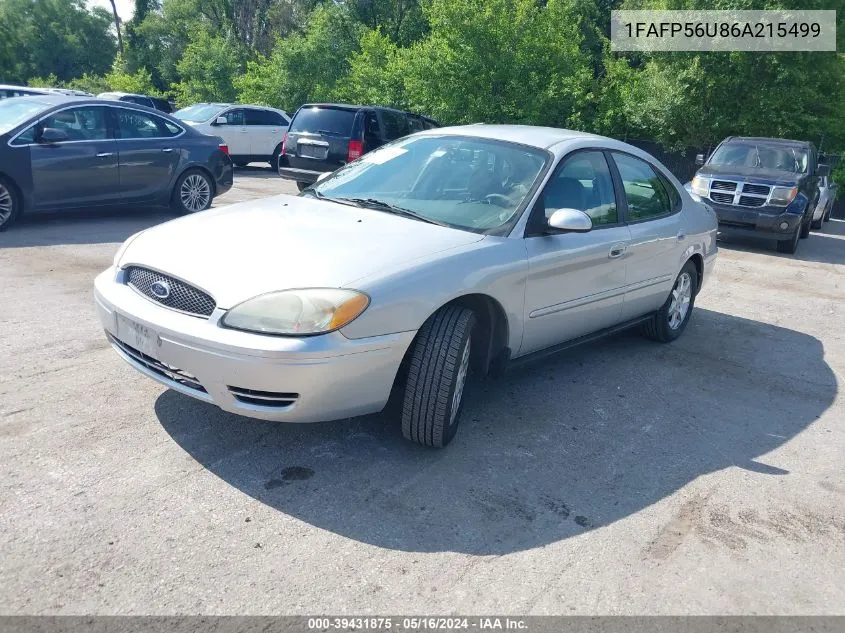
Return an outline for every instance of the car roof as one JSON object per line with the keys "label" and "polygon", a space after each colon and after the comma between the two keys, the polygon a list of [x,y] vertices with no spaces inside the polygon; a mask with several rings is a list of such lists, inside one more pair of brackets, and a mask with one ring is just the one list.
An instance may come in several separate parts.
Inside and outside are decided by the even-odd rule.
{"label": "car roof", "polygon": [[561,142],[581,138],[589,138],[616,143],[620,143],[609,138],[580,131],[547,127],[525,125],[471,124],[472,125],[455,126],[436,128],[416,133],[420,135],[435,135],[450,134],[507,141],[532,146],[543,149],[547,149]]}
{"label": "car roof", "polygon": [[808,141],[777,138],[759,137],[751,137],[733,136],[727,138],[724,142],[738,141],[741,142],[763,142],[771,144],[800,145],[810,146],[812,143]]}

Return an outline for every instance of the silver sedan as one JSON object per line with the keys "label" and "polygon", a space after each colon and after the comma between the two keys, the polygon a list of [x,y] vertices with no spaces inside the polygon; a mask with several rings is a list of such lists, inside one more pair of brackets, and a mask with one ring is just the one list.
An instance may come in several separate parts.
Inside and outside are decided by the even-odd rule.
{"label": "silver sedan", "polygon": [[716,259],[716,217],[707,207],[694,201],[675,178],[650,155],[625,143],[576,131],[524,126],[473,125],[431,130],[400,139],[341,168],[296,197],[284,195],[192,215],[140,232],[123,243],[111,267],[95,279],[95,298],[101,322],[115,351],[138,371],[172,389],[244,416],[290,422],[330,420],[377,412],[390,404],[407,439],[429,446],[444,446],[454,437],[459,422],[466,378],[500,373],[514,361],[531,359],[634,325],[655,341],[670,342],[682,334],[690,318],[695,300]]}

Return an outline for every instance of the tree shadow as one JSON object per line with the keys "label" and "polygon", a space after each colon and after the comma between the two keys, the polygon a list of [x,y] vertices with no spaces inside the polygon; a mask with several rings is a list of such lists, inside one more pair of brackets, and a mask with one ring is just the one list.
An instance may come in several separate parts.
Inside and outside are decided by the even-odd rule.
{"label": "tree shadow", "polygon": [[775,257],[803,261],[836,264],[845,264],[845,221],[833,219],[823,225],[822,230],[812,231],[808,238],[800,241],[797,252],[793,254],[777,253],[775,241],[751,237],[745,238],[719,238],[719,246],[743,252],[764,252]]}
{"label": "tree shadow", "polygon": [[171,391],[163,393],[154,404],[158,419],[173,439],[207,469],[237,489],[279,511],[326,530],[372,545],[406,551],[502,554],[543,546],[611,523],[647,508],[704,474],[735,466],[768,476],[788,476],[788,472],[766,461],[765,456],[806,428],[833,402],[837,392],[836,378],[824,360],[822,343],[804,333],[697,308],[684,336],[671,345],[657,345],[628,332],[518,370],[497,381],[481,381],[468,390],[462,427],[453,443],[445,450],[428,450],[402,440],[395,423],[377,415],[339,422],[299,425],[260,422],[235,416]]}

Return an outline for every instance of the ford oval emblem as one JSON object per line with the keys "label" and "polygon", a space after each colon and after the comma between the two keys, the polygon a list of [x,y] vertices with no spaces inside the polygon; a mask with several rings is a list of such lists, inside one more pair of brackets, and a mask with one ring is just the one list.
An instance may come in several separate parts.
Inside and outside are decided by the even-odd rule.
{"label": "ford oval emblem", "polygon": [[171,290],[169,284],[165,281],[156,281],[151,284],[150,289],[152,293],[156,298],[161,299],[167,299],[170,295]]}

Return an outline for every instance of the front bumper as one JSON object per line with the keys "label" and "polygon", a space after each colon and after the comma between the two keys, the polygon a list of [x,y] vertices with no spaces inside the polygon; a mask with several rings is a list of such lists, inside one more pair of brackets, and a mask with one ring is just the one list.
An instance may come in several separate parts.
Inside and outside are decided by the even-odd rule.
{"label": "front bumper", "polygon": [[786,212],[784,207],[763,207],[751,208],[719,204],[707,199],[706,203],[715,211],[718,219],[718,237],[757,237],[769,239],[782,240],[789,239],[798,230],[803,219],[803,214],[790,213]]}
{"label": "front bumper", "polygon": [[293,422],[315,422],[339,419],[381,411],[386,404],[401,361],[416,332],[405,332],[361,339],[348,339],[339,332],[310,337],[272,337],[222,328],[217,323],[224,311],[217,309],[207,320],[171,310],[150,300],[116,279],[116,269],[110,268],[95,279],[95,302],[99,318],[115,351],[138,371],[176,391],[203,401],[215,404],[225,411],[260,419]]}

